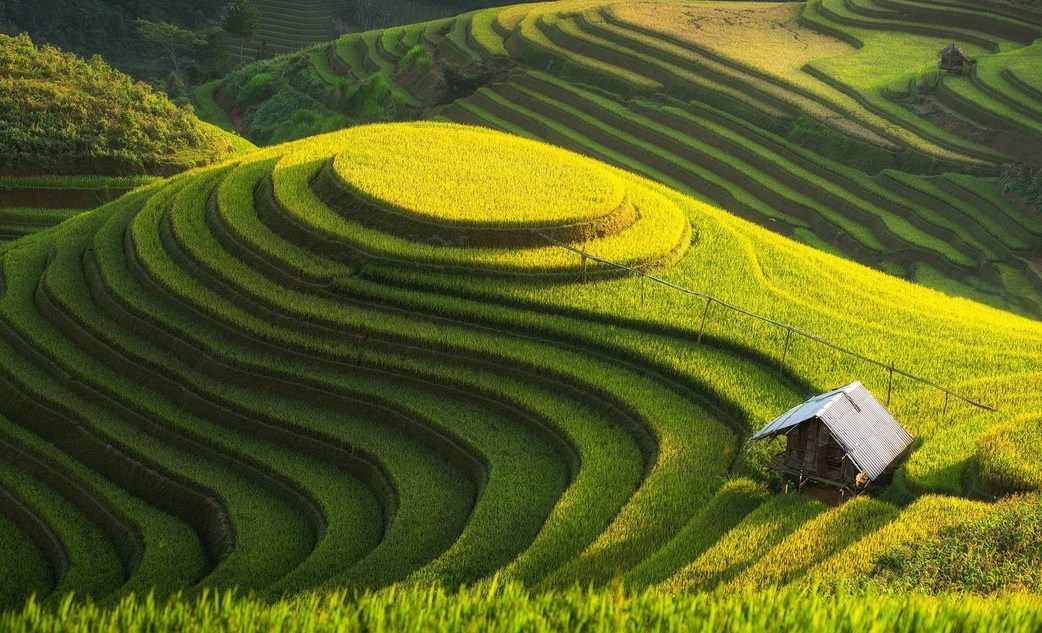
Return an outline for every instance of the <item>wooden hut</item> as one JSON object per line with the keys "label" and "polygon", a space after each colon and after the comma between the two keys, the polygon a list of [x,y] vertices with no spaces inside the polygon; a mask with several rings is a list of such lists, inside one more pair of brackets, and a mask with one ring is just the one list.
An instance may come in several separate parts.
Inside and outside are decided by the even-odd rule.
{"label": "wooden hut", "polygon": [[784,474],[799,477],[800,486],[808,480],[837,487],[846,492],[855,493],[861,491],[871,482],[891,473],[899,458],[912,442],[912,438],[887,410],[858,380],[845,386],[814,397],[784,413],[755,434],[749,442],[785,435],[786,441],[785,450],[773,457],[772,468]]}
{"label": "wooden hut", "polygon": [[939,68],[954,73],[962,73],[968,71],[975,62],[969,58],[963,49],[953,42],[939,52],[938,55],[940,57]]}

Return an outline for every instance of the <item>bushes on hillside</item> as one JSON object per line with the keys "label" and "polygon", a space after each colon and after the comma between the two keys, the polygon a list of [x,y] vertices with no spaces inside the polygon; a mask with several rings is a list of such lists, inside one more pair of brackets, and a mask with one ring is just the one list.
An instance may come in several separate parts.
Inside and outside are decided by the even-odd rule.
{"label": "bushes on hillside", "polygon": [[1023,199],[1037,209],[1042,210],[1042,169],[1022,162],[1018,162],[1007,166],[1002,176],[1004,190]]}
{"label": "bushes on hillside", "polygon": [[[335,84],[328,83],[315,73],[306,56],[297,56],[255,63],[231,73],[221,82],[221,92],[232,100],[241,111],[246,125],[246,135],[253,142],[263,145],[277,144],[366,122],[393,120],[401,116],[405,105],[402,94],[383,73],[374,73],[361,83],[346,78]],[[418,45],[407,63],[418,68],[432,60],[426,48]]]}
{"label": "bushes on hillside", "polygon": [[49,46],[37,48],[27,35],[12,37],[0,35],[0,170],[16,173],[41,172],[66,173],[171,173],[190,167],[211,162],[231,152],[228,143],[200,123],[189,110],[178,108],[165,96],[113,69],[96,56],[88,61]]}
{"label": "bushes on hillside", "polygon": [[430,51],[425,45],[417,45],[412,47],[399,62],[397,68],[398,71],[405,71],[413,67],[422,73],[429,71],[433,65],[433,58]]}
{"label": "bushes on hillside", "polygon": [[347,126],[347,119],[342,115],[324,114],[322,106],[306,95],[287,87],[279,91],[257,108],[253,118],[250,134],[258,143],[266,145],[276,144],[304,137],[336,130]]}

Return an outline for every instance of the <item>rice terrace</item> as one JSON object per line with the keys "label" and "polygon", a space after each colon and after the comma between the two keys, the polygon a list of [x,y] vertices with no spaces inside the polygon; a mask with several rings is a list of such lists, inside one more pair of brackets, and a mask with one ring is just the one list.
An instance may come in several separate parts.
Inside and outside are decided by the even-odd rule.
{"label": "rice terrace", "polygon": [[569,0],[500,6],[486,1],[70,0],[62,10],[29,0],[0,3],[0,631],[487,631],[1042,631],[1042,2],[1034,0],[812,0],[804,2]]}

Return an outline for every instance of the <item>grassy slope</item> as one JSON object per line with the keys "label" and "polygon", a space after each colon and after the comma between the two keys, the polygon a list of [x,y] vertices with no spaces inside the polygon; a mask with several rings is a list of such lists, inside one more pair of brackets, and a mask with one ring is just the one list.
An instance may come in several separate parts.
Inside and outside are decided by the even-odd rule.
{"label": "grassy slope", "polygon": [[[738,517],[711,501],[737,473],[763,480],[768,448],[737,451],[741,438],[809,393],[859,378],[878,394],[886,391],[887,373],[798,338],[786,352],[786,372],[778,373],[784,341],[781,332],[717,308],[709,314],[701,338],[703,303],[632,278],[581,283],[531,272],[579,274],[578,257],[526,243],[495,246],[424,245],[390,233],[379,206],[357,220],[327,207],[351,193],[330,196],[316,175],[334,154],[349,160],[360,129],[269,148],[237,161],[154,184],[101,209],[0,251],[3,256],[1,386],[9,395],[0,413],[65,453],[67,462],[105,475],[144,506],[112,501],[79,470],[68,470],[89,493],[83,498],[54,496],[53,507],[76,506],[81,540],[68,542],[72,579],[92,557],[86,538],[109,544],[109,575],[96,580],[95,595],[120,595],[119,561],[129,588],[160,577],[167,588],[200,570],[197,557],[186,570],[126,551],[113,523],[158,525],[142,508],[160,510],[178,534],[194,534],[206,552],[204,584],[248,586],[268,594],[329,584],[380,586],[398,580],[422,584],[478,581],[497,571],[536,587],[608,582],[622,569],[637,583],[711,587],[722,580],[749,587],[800,580],[823,564],[860,583],[873,558],[903,544],[902,520],[926,536],[990,507],[926,493],[975,494],[977,460],[988,466],[983,484],[996,493],[1035,487],[1019,468],[1026,458],[1012,450],[976,455],[978,438],[1042,416],[1037,399],[1042,328],[1038,323],[927,290],[789,241],[709,205],[611,169],[630,192],[670,201],[691,223],[691,245],[676,264],[657,271],[668,279],[825,337],[993,404],[999,413],[981,413],[898,377],[891,408],[918,440],[887,500],[830,510],[813,501],[781,498],[761,503],[756,484],[726,489],[744,498]],[[497,254],[528,263],[524,277],[489,275]],[[145,554],[166,548],[162,530],[140,531]],[[148,485],[119,466],[120,460],[147,464]],[[353,254],[360,243],[392,250],[361,258]],[[820,541],[852,520],[861,530]],[[594,253],[612,243],[604,236],[585,243]],[[713,540],[701,543],[690,530],[710,530]],[[59,511],[41,507],[37,513],[53,522]],[[449,256],[455,273],[437,268]]]}

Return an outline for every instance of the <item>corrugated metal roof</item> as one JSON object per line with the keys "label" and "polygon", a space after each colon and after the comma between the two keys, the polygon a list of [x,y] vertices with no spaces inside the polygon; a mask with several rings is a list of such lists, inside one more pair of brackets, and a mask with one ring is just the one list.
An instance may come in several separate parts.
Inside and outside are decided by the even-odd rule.
{"label": "corrugated metal roof", "polygon": [[853,385],[860,385],[859,381],[851,384],[814,397],[786,412],[767,425],[752,437],[750,441],[777,435],[802,422],[815,417],[819,417],[821,413],[829,407],[838,399],[842,399],[844,391]]}
{"label": "corrugated metal roof", "polygon": [[912,438],[884,407],[871,394],[858,380],[845,386],[813,398],[791,409],[771,422],[752,437],[750,441],[776,436],[809,419],[819,418],[826,424],[839,444],[858,467],[872,479],[876,478],[912,443]]}

